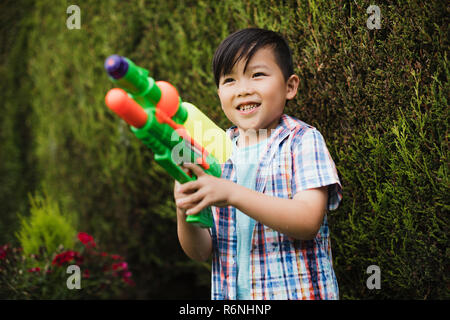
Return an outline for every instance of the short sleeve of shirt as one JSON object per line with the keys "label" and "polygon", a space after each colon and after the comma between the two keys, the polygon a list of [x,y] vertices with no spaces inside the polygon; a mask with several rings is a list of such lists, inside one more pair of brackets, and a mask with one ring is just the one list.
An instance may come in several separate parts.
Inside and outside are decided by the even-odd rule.
{"label": "short sleeve of shirt", "polygon": [[300,130],[294,137],[292,143],[293,166],[292,193],[294,195],[300,191],[324,186],[328,186],[328,210],[336,210],[342,198],[342,188],[334,162],[329,153],[322,135],[316,128],[309,128],[304,131]]}

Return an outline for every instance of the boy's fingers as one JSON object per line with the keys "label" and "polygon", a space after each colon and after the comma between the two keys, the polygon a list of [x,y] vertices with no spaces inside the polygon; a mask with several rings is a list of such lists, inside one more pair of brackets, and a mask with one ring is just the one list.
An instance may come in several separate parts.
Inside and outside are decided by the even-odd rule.
{"label": "boy's fingers", "polygon": [[181,184],[177,181],[175,179],[174,190],[174,196],[177,197],[182,193],[182,184]]}
{"label": "boy's fingers", "polygon": [[203,195],[198,193],[187,196],[176,200],[176,204],[177,206],[185,208],[186,207],[193,207],[193,206],[198,204],[203,198]]}
{"label": "boy's fingers", "polygon": [[199,165],[191,163],[184,163],[183,166],[189,169],[198,177],[204,174],[206,173],[201,169],[201,167]]}
{"label": "boy's fingers", "polygon": [[197,185],[196,187],[197,181],[190,181],[183,184],[180,184],[177,191],[180,193],[188,193],[195,192],[197,189]]}
{"label": "boy's fingers", "polygon": [[207,206],[207,204],[205,200],[202,201],[194,207],[189,209],[186,211],[186,215],[193,215],[198,213]]}

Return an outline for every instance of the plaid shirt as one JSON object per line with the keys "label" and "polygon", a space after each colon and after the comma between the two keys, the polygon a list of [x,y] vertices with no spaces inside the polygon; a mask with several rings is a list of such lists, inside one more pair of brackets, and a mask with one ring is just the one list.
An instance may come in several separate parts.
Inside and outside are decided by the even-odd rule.
{"label": "plaid shirt", "polygon": [[[338,299],[338,286],[333,268],[328,224],[326,214],[315,239],[306,241],[298,240],[278,232],[258,222],[253,229],[250,257],[251,273],[250,283],[252,299]],[[275,133],[270,136],[268,145],[257,170],[256,191],[273,196],[290,199],[299,191],[328,185],[328,210],[333,210],[337,208],[342,197],[342,189],[334,163],[330,156],[322,136],[317,129],[293,117],[283,115]],[[212,276],[212,299],[236,299],[237,271],[237,253],[236,208],[229,206],[224,208],[212,207],[214,224],[211,230],[213,245]],[[236,182],[235,168],[230,158],[222,167],[222,178]],[[240,133],[235,125],[226,131],[232,139]]]}

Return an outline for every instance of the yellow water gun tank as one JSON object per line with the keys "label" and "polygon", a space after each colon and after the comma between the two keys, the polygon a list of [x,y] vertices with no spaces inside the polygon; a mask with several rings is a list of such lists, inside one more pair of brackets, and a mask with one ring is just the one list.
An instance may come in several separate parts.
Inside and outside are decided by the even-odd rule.
{"label": "yellow water gun tank", "polygon": [[219,127],[195,106],[193,104],[186,102],[182,102],[182,106],[186,109],[188,115],[186,120],[183,124],[189,134],[195,141],[201,145],[211,154],[215,157],[220,164],[225,163],[230,158],[232,151],[232,142],[224,130]]}

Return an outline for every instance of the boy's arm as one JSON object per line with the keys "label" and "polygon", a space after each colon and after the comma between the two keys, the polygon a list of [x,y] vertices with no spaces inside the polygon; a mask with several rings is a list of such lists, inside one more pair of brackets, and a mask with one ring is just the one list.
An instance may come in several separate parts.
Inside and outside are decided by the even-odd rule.
{"label": "boy's arm", "polygon": [[[210,256],[212,251],[212,241],[211,236],[208,229],[195,226],[186,222],[186,214],[184,209],[180,209],[177,205],[177,232],[180,244],[184,252],[192,259],[199,261],[203,261],[207,260]],[[179,198],[181,195],[178,191],[180,184],[175,180],[174,193],[175,199]]]}
{"label": "boy's arm", "polygon": [[177,206],[188,210],[187,214],[195,214],[205,207],[211,205],[220,206],[233,206],[254,219],[275,230],[297,239],[304,240],[314,239],[322,223],[328,199],[327,186],[318,188],[301,191],[296,194],[293,199],[284,199],[271,196],[249,189],[224,179],[221,179],[207,175],[199,168],[195,165],[189,164],[185,164],[186,167],[194,172],[199,178],[195,181],[189,182],[180,186],[182,191],[188,193],[193,193],[186,197],[177,201]]}
{"label": "boy's arm", "polygon": [[238,185],[233,193],[230,201],[235,207],[249,216],[267,226],[275,230],[299,240],[307,240],[314,239],[322,223],[326,208],[328,196],[327,187],[310,189],[298,192],[292,199],[286,199],[270,196]]}

